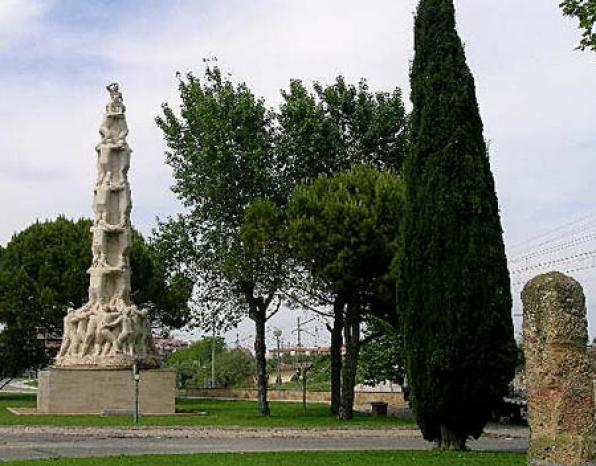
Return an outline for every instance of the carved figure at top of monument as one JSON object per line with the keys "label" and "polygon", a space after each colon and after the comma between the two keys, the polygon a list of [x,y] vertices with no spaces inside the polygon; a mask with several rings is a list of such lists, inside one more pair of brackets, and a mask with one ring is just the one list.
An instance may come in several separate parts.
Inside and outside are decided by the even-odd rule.
{"label": "carved figure at top of monument", "polygon": [[109,84],[106,88],[110,95],[111,100],[106,107],[106,112],[112,114],[123,114],[125,111],[125,107],[122,96],[121,92],[119,91],[119,87],[118,83],[114,82]]}
{"label": "carved figure at top of monument", "polygon": [[110,94],[111,100],[106,106],[106,110],[99,131],[102,139],[100,144],[95,148],[100,152],[102,149],[102,145],[106,145],[110,148],[115,149],[126,149],[127,145],[125,139],[128,134],[128,129],[124,114],[126,109],[117,83],[112,83],[106,87]]}

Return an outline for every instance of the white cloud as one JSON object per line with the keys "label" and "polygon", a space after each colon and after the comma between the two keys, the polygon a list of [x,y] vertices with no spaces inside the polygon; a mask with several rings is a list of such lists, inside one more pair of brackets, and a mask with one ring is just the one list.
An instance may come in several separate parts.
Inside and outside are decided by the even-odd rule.
{"label": "white cloud", "polygon": [[43,25],[42,21],[45,14],[52,5],[55,0],[0,0],[0,51],[7,48],[27,36],[35,34],[40,31]]}

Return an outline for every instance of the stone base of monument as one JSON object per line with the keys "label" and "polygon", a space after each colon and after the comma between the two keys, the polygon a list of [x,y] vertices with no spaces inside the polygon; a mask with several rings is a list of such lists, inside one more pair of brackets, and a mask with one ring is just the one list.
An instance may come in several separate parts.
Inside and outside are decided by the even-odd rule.
{"label": "stone base of monument", "polygon": [[[130,414],[134,411],[135,388],[132,370],[127,369],[52,368],[40,372],[38,381],[37,414],[88,414],[97,415]],[[141,370],[139,384],[139,402],[140,414],[149,415],[171,415],[175,413],[176,375],[175,371],[166,369],[156,369],[154,370]]]}

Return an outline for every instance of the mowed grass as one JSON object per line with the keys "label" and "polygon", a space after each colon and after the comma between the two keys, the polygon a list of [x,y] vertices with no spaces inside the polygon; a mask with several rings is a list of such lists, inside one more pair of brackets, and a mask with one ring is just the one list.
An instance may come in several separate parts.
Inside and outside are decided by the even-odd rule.
{"label": "mowed grass", "polygon": [[374,466],[513,466],[526,465],[526,455],[509,453],[456,453],[444,452],[376,451],[374,452],[300,452],[225,454],[173,455],[72,459],[44,460],[2,463],[7,465],[22,466],[26,465],[39,466],[160,466],[166,465],[171,466],[333,466],[355,466],[359,465]]}
{"label": "mowed grass", "polygon": [[[324,427],[347,428],[366,428],[400,426],[414,426],[413,420],[390,417],[386,418],[375,418],[363,413],[356,413],[352,421],[345,422],[339,421],[329,413],[329,406],[322,404],[308,404],[306,414],[300,403],[271,402],[271,417],[262,417],[258,415],[256,402],[247,401],[196,400],[180,399],[176,403],[177,409],[184,412],[193,411],[207,412],[206,416],[149,416],[141,418],[140,424],[147,426],[227,426],[272,428],[277,427],[311,428]],[[89,416],[13,415],[7,408],[36,407],[36,395],[0,393],[0,425],[44,425],[67,426],[129,426],[133,424],[130,417],[115,416],[111,417]]]}

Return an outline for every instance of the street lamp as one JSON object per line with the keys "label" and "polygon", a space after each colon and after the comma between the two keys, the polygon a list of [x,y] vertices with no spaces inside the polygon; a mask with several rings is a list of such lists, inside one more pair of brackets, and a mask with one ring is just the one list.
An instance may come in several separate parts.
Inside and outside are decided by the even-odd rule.
{"label": "street lamp", "polygon": [[134,390],[134,399],[133,418],[134,425],[138,425],[139,421],[139,387],[140,377],[138,365],[138,359],[136,354],[133,359],[133,366],[132,366]]}

